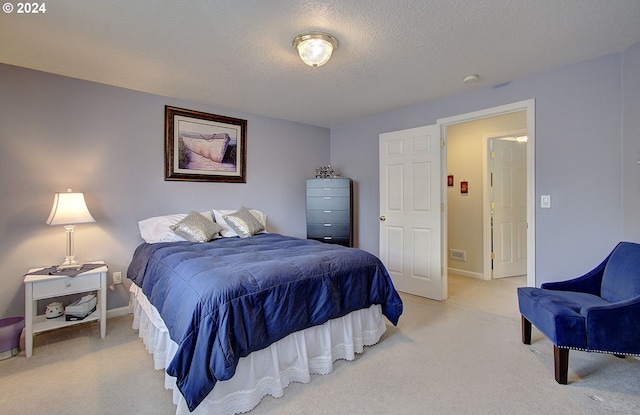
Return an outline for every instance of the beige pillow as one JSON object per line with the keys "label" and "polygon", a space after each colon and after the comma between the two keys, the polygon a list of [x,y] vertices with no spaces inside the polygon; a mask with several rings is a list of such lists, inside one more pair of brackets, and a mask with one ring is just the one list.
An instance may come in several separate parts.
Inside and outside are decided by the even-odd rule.
{"label": "beige pillow", "polygon": [[264,225],[248,210],[243,205],[236,212],[223,216],[226,223],[237,233],[239,237],[244,238],[252,236],[265,230]]}
{"label": "beige pillow", "polygon": [[186,217],[170,227],[176,234],[192,242],[207,242],[213,239],[222,229],[222,227],[216,223],[208,219],[200,213],[193,211],[191,211]]}
{"label": "beige pillow", "polygon": [[[225,221],[224,216],[230,214],[235,213],[237,209],[228,210],[212,209],[212,216],[214,221],[224,228],[220,233],[222,237],[234,237],[239,236],[230,225]],[[259,210],[253,209],[248,209],[251,214],[261,223],[265,230],[262,232],[266,232],[267,222],[267,214]]]}

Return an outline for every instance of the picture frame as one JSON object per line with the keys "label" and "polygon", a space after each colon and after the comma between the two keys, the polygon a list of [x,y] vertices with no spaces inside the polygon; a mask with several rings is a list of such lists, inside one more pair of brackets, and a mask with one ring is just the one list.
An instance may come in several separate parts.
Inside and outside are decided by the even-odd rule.
{"label": "picture frame", "polygon": [[246,142],[247,124],[246,120],[169,106],[165,106],[165,180],[173,181],[219,182],[246,183]]}

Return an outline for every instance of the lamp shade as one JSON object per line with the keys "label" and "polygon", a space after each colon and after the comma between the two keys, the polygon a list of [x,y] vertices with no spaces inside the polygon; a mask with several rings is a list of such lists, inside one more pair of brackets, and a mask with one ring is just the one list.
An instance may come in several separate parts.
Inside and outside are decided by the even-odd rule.
{"label": "lamp shade", "polygon": [[314,67],[321,66],[327,63],[338,44],[337,39],[333,36],[327,33],[321,32],[309,32],[300,34],[294,38],[293,45],[296,49],[301,59],[308,65]]}
{"label": "lamp shade", "polygon": [[95,220],[89,211],[86,204],[83,193],[79,192],[72,192],[70,188],[66,193],[55,193],[53,206],[50,214],[46,222],[49,225],[68,225],[95,222]]}

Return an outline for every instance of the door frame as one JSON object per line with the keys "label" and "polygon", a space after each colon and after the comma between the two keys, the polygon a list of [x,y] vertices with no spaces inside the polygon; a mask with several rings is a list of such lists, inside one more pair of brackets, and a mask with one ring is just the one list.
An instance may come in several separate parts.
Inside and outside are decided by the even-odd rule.
{"label": "door frame", "polygon": [[[438,119],[437,123],[440,127],[441,139],[444,144],[441,154],[441,177],[447,177],[447,127],[451,125],[514,112],[526,110],[526,125],[528,138],[527,145],[527,286],[535,286],[535,249],[536,245],[535,226],[535,118],[535,99],[531,99],[449,117]],[[448,229],[447,224],[447,184],[442,179],[441,188],[442,215],[441,236],[441,258],[443,264],[447,264]],[[442,280],[443,299],[448,298],[448,281],[447,268],[443,265]]]}

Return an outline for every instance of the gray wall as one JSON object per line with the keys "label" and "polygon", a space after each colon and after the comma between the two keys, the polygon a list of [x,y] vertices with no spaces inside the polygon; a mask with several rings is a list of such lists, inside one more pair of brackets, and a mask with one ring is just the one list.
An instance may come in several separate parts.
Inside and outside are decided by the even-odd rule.
{"label": "gray wall", "polygon": [[[24,292],[22,278],[28,268],[58,264],[65,256],[65,233],[63,227],[49,227],[45,223],[51,208],[54,192],[69,189],[84,191],[88,206],[97,222],[75,227],[75,254],[81,260],[105,259],[110,267],[109,282],[113,271],[126,271],[134,249],[141,241],[136,223],[141,219],[158,215],[186,212],[190,210],[235,209],[241,205],[262,210],[268,214],[268,231],[306,238],[305,197],[305,179],[313,177],[316,166],[329,164],[329,130],[301,124],[207,106],[0,64],[0,185],[2,201],[0,212],[0,280],[0,317],[24,314]],[[179,182],[164,182],[164,105],[198,110],[247,120],[247,184]],[[108,309],[128,305],[126,286],[118,286],[116,290],[108,292]]]}
{"label": "gray wall", "polygon": [[623,207],[623,240],[640,241],[640,43],[624,51],[622,72],[623,76],[623,139],[622,158],[623,180],[622,185]]}
{"label": "gray wall", "polygon": [[[625,181],[620,167],[622,158],[622,70],[624,57],[625,74],[632,72],[629,89],[633,94],[625,99],[625,115],[636,120],[625,123],[625,147],[637,149],[640,130],[637,119],[640,103],[638,96],[638,46],[621,53],[609,55],[552,71],[518,79],[507,84],[449,97],[382,113],[331,129],[331,162],[357,183],[358,201],[356,215],[358,222],[356,241],[358,246],[375,254],[379,252],[378,193],[378,137],[380,133],[433,124],[439,119],[535,98],[536,108],[536,203],[542,193],[552,196],[552,208],[542,210],[536,204],[536,283],[567,278],[589,270],[601,260],[623,236],[624,227],[627,239],[640,241],[637,213],[640,209],[637,196],[639,186],[636,160],[626,160]],[[625,212],[624,223],[622,215],[623,195],[627,192],[637,192],[624,199]]]}
{"label": "gray wall", "polygon": [[[69,188],[85,192],[87,203],[97,222],[76,227],[76,255],[81,259],[105,259],[113,271],[125,271],[133,251],[140,241],[136,221],[155,215],[216,208],[236,208],[241,204],[266,211],[269,216],[269,231],[305,237],[304,180],[312,176],[315,166],[331,163],[341,173],[354,179],[356,219],[356,245],[378,254],[378,134],[430,124],[444,118],[533,98],[536,102],[536,200],[540,194],[552,194],[553,209],[536,209],[537,257],[537,283],[560,279],[589,270],[621,239],[640,241],[640,169],[637,164],[640,148],[640,44],[625,51],[545,73],[518,79],[499,87],[483,89],[378,114],[330,130],[82,81],[0,64],[0,188],[3,202],[0,211],[0,277],[4,285],[0,293],[0,318],[24,313],[22,276],[29,267],[53,265],[64,257],[64,229],[45,225],[55,192]],[[164,182],[164,108],[165,104],[249,120],[247,184]],[[108,293],[108,309],[126,305],[128,297],[125,286]]]}

